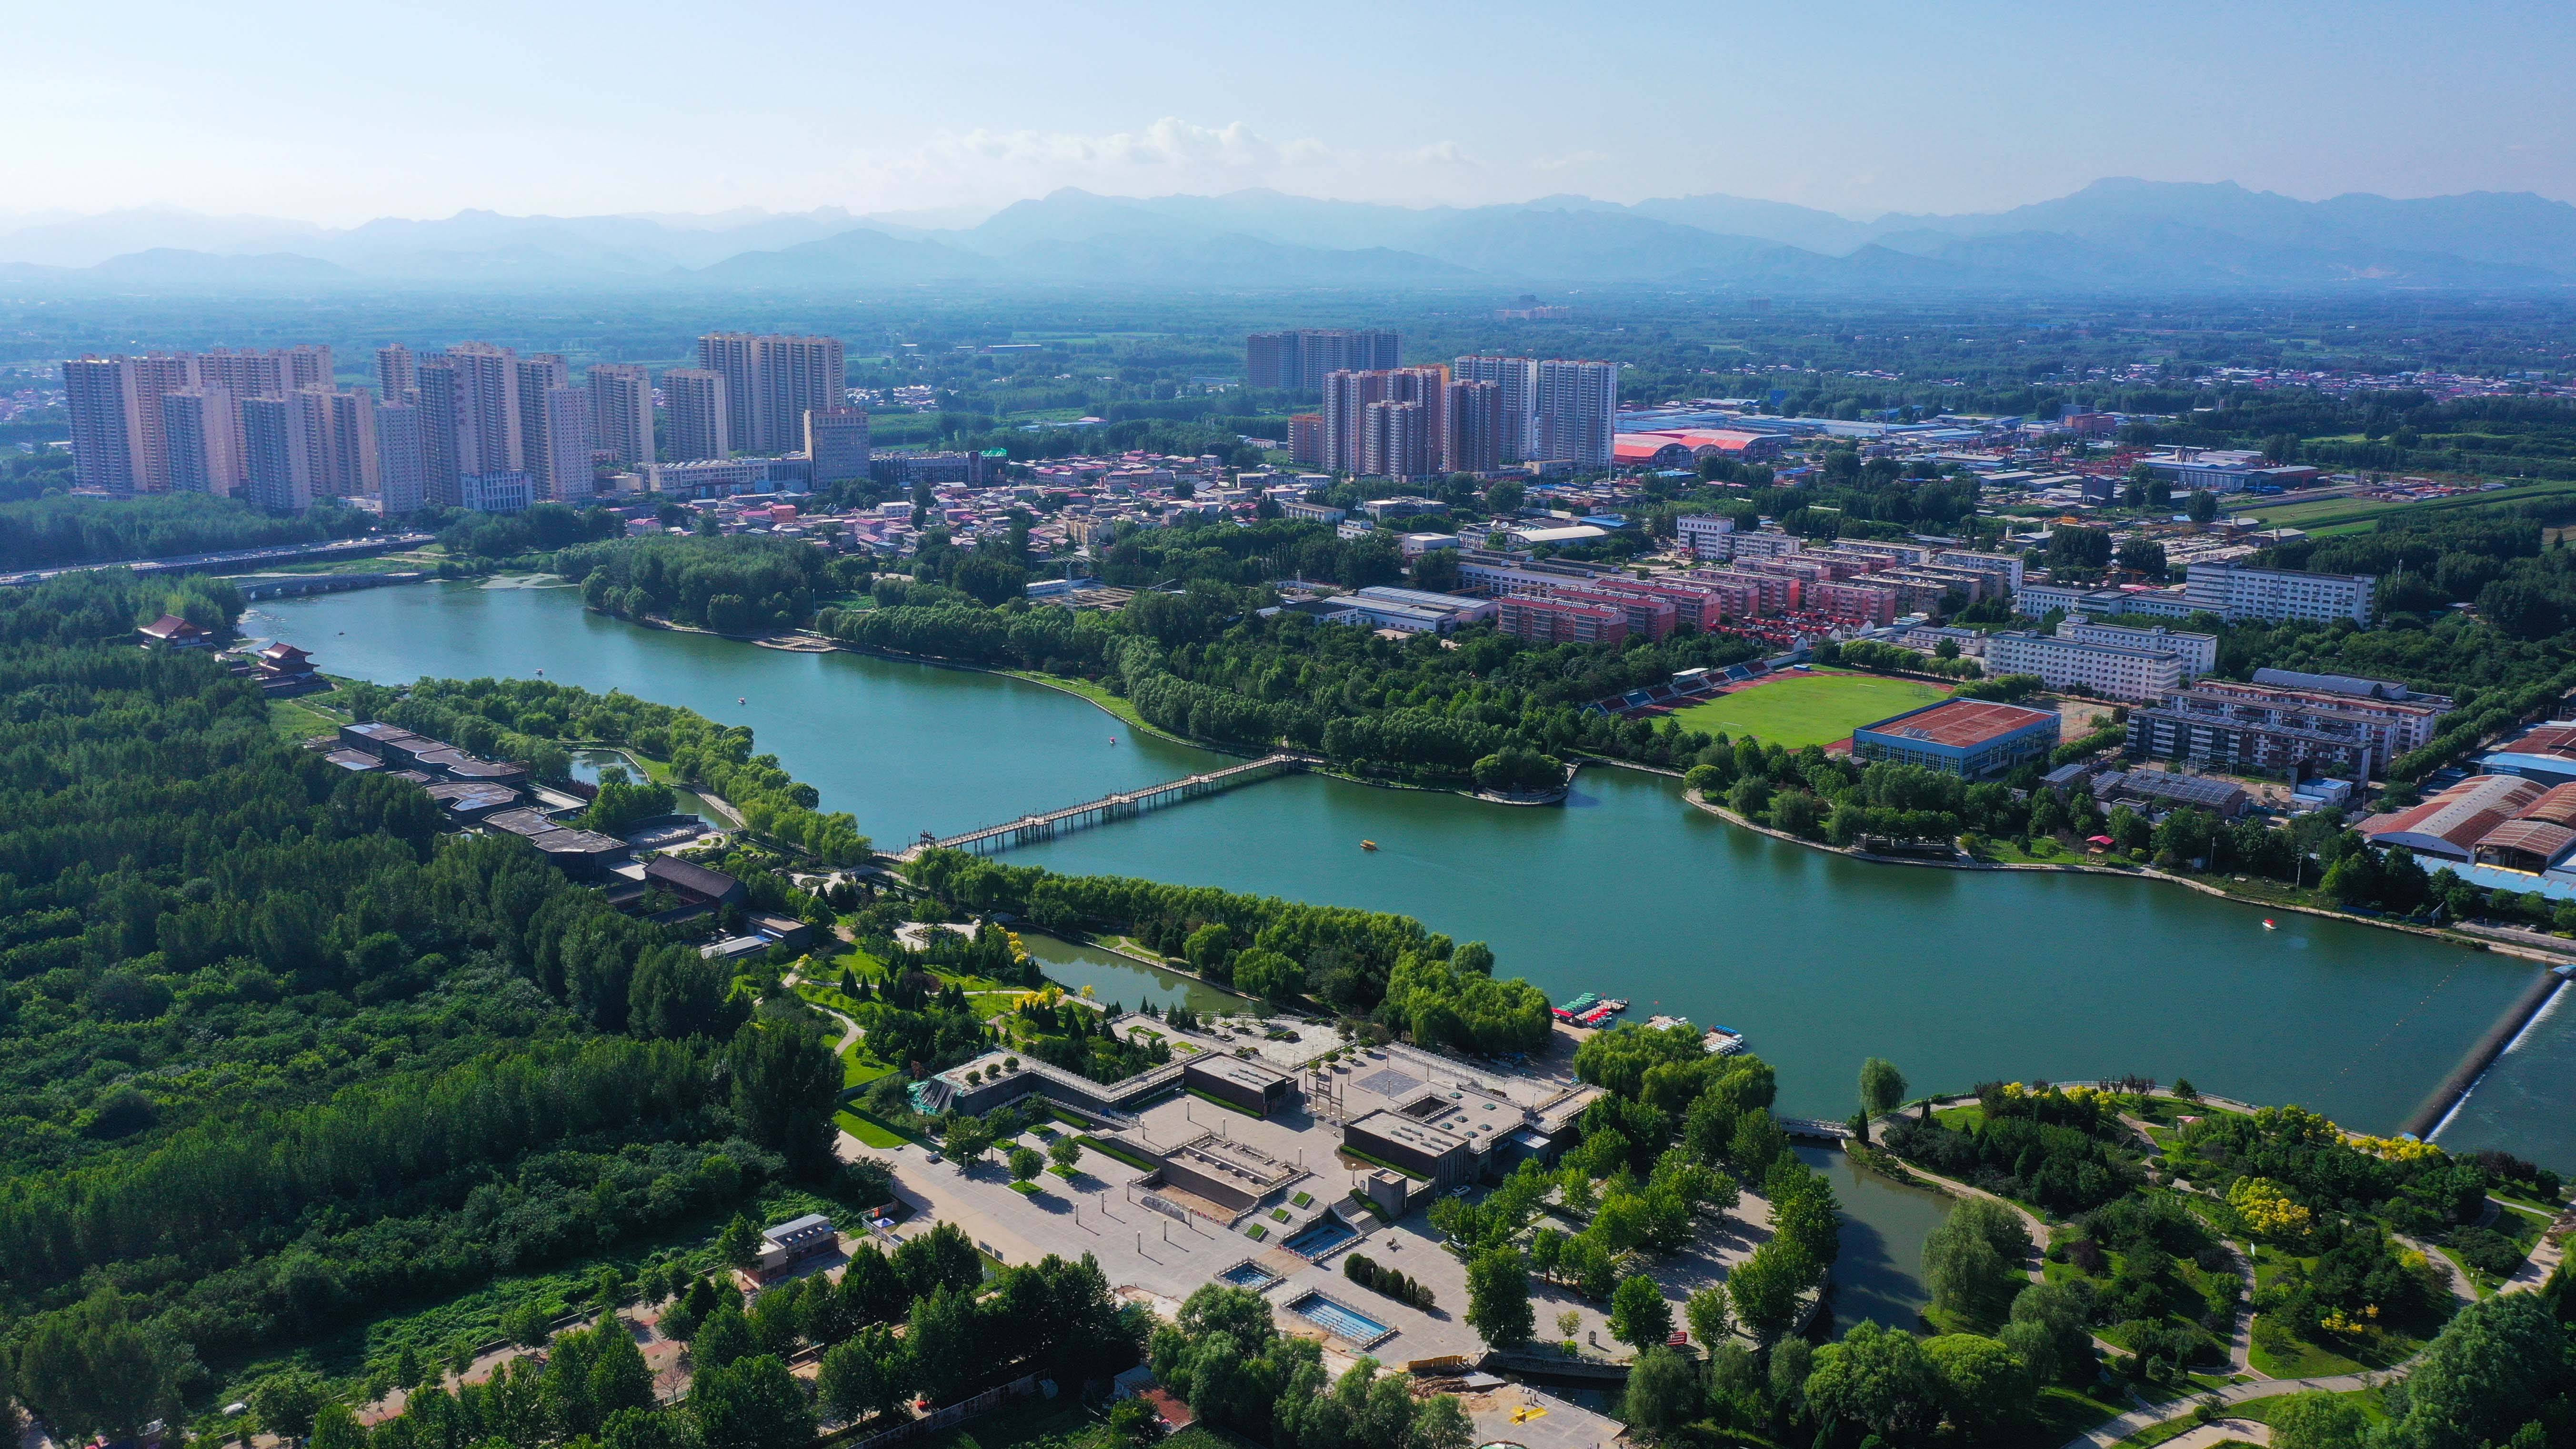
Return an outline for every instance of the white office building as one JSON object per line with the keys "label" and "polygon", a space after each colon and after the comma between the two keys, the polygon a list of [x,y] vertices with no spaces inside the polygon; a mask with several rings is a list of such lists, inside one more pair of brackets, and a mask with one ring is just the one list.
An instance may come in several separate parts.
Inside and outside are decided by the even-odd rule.
{"label": "white office building", "polygon": [[2184,598],[2191,610],[2215,613],[2230,622],[2299,620],[2325,622],[2343,618],[2368,625],[2375,593],[2375,576],[2315,573],[2255,567],[2232,562],[2190,564]]}
{"label": "white office building", "polygon": [[2083,643],[2154,652],[2173,652],[2181,658],[2185,680],[2214,671],[2218,640],[2216,636],[2170,630],[2160,626],[2138,627],[2101,623],[2074,613],[2062,621],[2056,632],[2057,637]]}
{"label": "white office building", "polygon": [[2148,650],[2087,643],[2024,631],[1995,633],[1987,640],[1983,666],[1988,677],[2035,674],[2053,689],[2066,689],[2106,698],[2151,701],[2181,687],[2183,664],[2179,655],[2169,650]]}
{"label": "white office building", "polygon": [[490,513],[516,513],[526,511],[532,504],[532,481],[524,470],[462,475],[460,482],[461,506],[470,511]]}
{"label": "white office building", "polygon": [[1734,518],[1724,515],[1683,515],[1674,520],[1679,541],[1691,551],[1695,559],[1705,562],[1731,560],[1733,555]]}

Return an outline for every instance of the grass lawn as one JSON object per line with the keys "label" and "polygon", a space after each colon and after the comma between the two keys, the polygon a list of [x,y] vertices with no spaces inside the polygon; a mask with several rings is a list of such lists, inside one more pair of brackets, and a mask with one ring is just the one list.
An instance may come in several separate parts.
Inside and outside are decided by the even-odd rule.
{"label": "grass lawn", "polygon": [[280,738],[297,743],[318,735],[335,734],[345,721],[294,699],[269,700],[270,721],[272,728]]}
{"label": "grass lawn", "polygon": [[1947,698],[1950,689],[1926,682],[1831,670],[1817,670],[1804,674],[1792,674],[1683,709],[1673,714],[1683,728],[1738,737],[1750,736],[1791,749],[1847,739],[1855,727]]}
{"label": "grass lawn", "polygon": [[2343,498],[2246,509],[2268,527],[2295,526],[2314,532],[2320,527],[2370,521],[2383,515],[2413,510],[2444,511],[2504,504],[2576,491],[2576,482],[2557,480],[2493,491],[2469,493],[2441,499],[2414,501],[2395,501]]}
{"label": "grass lawn", "polygon": [[2036,1428],[2024,1438],[2027,1443],[2052,1446],[2061,1445],[2097,1426],[2119,1416],[2124,1410],[2102,1399],[2063,1387],[2051,1386],[2039,1390],[2035,1405]]}
{"label": "grass lawn", "polygon": [[1171,737],[1145,722],[1132,702],[1091,681],[1030,671],[999,671],[1007,674],[1076,694],[1092,702],[1138,731]]}
{"label": "grass lawn", "polygon": [[838,1127],[869,1147],[884,1149],[903,1146],[906,1139],[874,1118],[843,1109],[834,1114]]}

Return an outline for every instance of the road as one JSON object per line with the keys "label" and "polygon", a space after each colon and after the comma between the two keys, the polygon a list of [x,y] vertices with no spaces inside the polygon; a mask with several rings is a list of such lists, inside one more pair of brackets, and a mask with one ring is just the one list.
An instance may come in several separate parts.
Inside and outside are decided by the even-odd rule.
{"label": "road", "polygon": [[27,586],[68,574],[127,567],[146,573],[184,572],[189,570],[234,571],[258,565],[291,563],[319,558],[361,557],[373,552],[415,547],[435,541],[435,534],[415,533],[277,546],[150,559],[130,559],[80,564],[0,575],[0,586]]}

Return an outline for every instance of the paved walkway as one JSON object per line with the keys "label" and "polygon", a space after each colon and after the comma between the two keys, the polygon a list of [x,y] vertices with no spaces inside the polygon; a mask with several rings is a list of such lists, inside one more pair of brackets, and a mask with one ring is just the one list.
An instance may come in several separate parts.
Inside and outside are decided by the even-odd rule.
{"label": "paved walkway", "polygon": [[2271,1442],[2271,1431],[2268,1425],[2252,1420],[2223,1418],[2191,1430],[2167,1442],[2163,1449],[2215,1449],[2221,1445],[2240,1442],[2267,1445]]}

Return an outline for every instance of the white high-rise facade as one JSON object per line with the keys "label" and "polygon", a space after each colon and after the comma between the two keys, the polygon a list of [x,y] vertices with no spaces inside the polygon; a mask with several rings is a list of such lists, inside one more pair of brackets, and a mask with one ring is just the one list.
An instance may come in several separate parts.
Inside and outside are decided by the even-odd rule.
{"label": "white high-rise facade", "polygon": [[816,486],[868,477],[871,454],[869,414],[862,408],[838,407],[808,410],[804,417],[805,447],[811,470],[811,482]]}
{"label": "white high-rise facade", "polygon": [[592,445],[613,455],[621,464],[636,466],[655,461],[654,418],[650,381],[646,369],[638,365],[602,363],[590,367],[585,380],[590,401]]}
{"label": "white high-rise facade", "polygon": [[1501,452],[1505,461],[1569,461],[1584,469],[1611,465],[1618,397],[1617,363],[1515,357],[1469,356],[1456,358],[1453,368],[1458,379],[1494,383],[1499,390],[1502,416]]}
{"label": "white high-rise facade", "polygon": [[700,337],[699,368],[721,376],[725,385],[726,429],[732,449],[773,455],[795,449],[801,440],[805,412],[845,406],[845,361],[843,343],[833,338],[776,334],[712,333]]}
{"label": "white high-rise facade", "polygon": [[383,516],[390,519],[416,512],[427,504],[427,462],[423,429],[423,410],[418,403],[384,403],[375,410],[379,492]]}
{"label": "white high-rise facade", "polygon": [[667,370],[660,379],[669,423],[665,438],[666,450],[674,461],[688,461],[726,458],[732,450],[728,388],[724,376],[709,368]]}
{"label": "white high-rise facade", "polygon": [[76,481],[83,487],[130,491],[139,487],[139,457],[142,434],[139,395],[131,359],[86,357],[63,363]]}
{"label": "white high-rise facade", "polygon": [[380,400],[387,403],[399,403],[411,400],[417,390],[415,359],[410,349],[402,344],[391,344],[376,350],[377,383]]}
{"label": "white high-rise facade", "polygon": [[1534,359],[1491,356],[1461,356],[1453,362],[1453,374],[1458,380],[1492,383],[1498,391],[1501,417],[1499,447],[1502,461],[1517,462],[1527,459],[1533,396],[1536,390],[1536,363]]}
{"label": "white high-rise facade", "polygon": [[310,439],[305,424],[307,409],[296,396],[246,398],[241,402],[247,502],[277,512],[297,512],[310,506],[314,492]]}
{"label": "white high-rise facade", "polygon": [[170,489],[230,497],[240,493],[245,482],[238,403],[221,387],[198,386],[167,392],[159,399]]}
{"label": "white high-rise facade", "polygon": [[1618,394],[1618,363],[1545,359],[1537,363],[1532,426],[1533,458],[1569,460],[1579,468],[1607,468],[1612,462]]}
{"label": "white high-rise facade", "polygon": [[586,502],[593,496],[590,471],[590,403],[587,393],[570,385],[568,368],[560,356],[543,354],[517,359],[515,365],[521,433],[521,455],[535,501]]}

